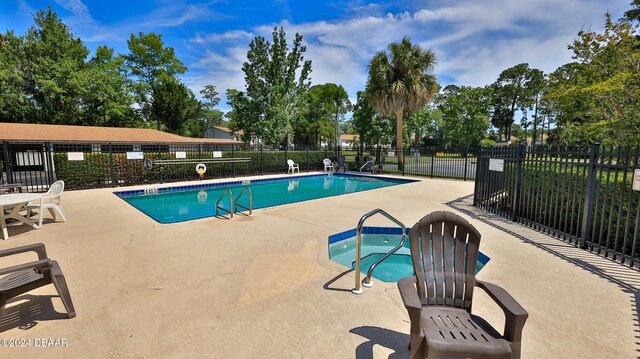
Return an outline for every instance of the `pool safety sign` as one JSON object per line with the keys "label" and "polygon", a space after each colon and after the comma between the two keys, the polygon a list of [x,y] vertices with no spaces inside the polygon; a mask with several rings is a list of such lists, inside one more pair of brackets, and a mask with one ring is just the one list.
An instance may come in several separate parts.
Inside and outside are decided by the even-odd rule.
{"label": "pool safety sign", "polygon": [[640,169],[635,169],[634,172],[632,188],[635,191],[640,191]]}
{"label": "pool safety sign", "polygon": [[144,153],[142,152],[126,152],[126,156],[128,160],[137,160],[144,159]]}
{"label": "pool safety sign", "polygon": [[491,159],[490,157],[489,162],[489,170],[492,171],[503,172],[504,170],[504,159]]}
{"label": "pool safety sign", "polygon": [[68,161],[83,161],[84,159],[84,153],[82,152],[69,152],[67,153]]}

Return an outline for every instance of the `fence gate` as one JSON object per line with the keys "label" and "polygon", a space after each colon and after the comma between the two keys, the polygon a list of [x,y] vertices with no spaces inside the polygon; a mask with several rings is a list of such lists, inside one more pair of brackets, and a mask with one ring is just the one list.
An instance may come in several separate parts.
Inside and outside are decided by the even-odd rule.
{"label": "fence gate", "polygon": [[478,150],[474,196],[474,205],[485,210],[505,216],[510,216],[518,206],[516,193],[517,193],[516,182],[516,177],[521,175],[521,168],[517,165],[521,159],[521,147],[508,146],[510,147],[483,147]]}

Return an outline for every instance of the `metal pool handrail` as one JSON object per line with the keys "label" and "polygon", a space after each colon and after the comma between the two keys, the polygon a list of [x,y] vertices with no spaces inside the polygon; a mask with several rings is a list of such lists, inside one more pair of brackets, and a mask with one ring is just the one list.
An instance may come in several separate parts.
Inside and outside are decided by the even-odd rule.
{"label": "metal pool handrail", "polygon": [[[215,214],[217,218],[218,214],[218,211],[221,210],[228,213],[229,215],[229,219],[231,220],[233,219],[234,205],[234,201],[233,194],[231,190],[232,189],[226,188],[223,192],[218,199],[216,203],[216,212]],[[227,193],[229,193],[229,198],[230,206],[228,211],[224,208],[219,206],[220,201],[222,200]]]}
{"label": "metal pool handrail", "polygon": [[[238,212],[238,207],[249,211],[249,216],[251,216],[253,207],[252,200],[252,190],[248,186],[243,188],[243,189],[237,197],[236,196],[235,203],[235,212]],[[249,207],[246,207],[240,204],[239,205],[239,200],[242,195],[248,191],[249,195]]]}
{"label": "metal pool handrail", "polygon": [[403,236],[400,245],[397,246],[380,259],[373,264],[369,270],[365,280],[367,284],[362,284],[368,287],[372,286],[370,278],[372,272],[379,263],[387,258],[401,247],[404,243],[406,235],[406,229],[405,225],[382,209],[378,208],[362,216],[358,223],[356,235],[355,283],[355,287],[352,289],[352,293],[357,294],[362,294],[363,290],[361,287],[360,275],[361,276],[360,270],[361,262],[361,234],[363,225],[366,220],[374,215],[379,213],[400,226],[402,229]]}

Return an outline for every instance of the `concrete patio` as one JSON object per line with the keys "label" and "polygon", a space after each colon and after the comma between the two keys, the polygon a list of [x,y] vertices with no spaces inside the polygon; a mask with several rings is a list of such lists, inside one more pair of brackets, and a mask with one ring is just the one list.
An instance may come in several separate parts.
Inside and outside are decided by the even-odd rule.
{"label": "concrete patio", "polygon": [[[504,287],[530,313],[523,335],[523,358],[640,358],[638,317],[640,280],[639,272],[470,206],[473,182],[424,179],[420,182],[254,211],[254,217],[237,216],[234,221],[212,218],[167,225],[160,225],[105,189],[64,192],[63,203],[69,223],[46,222],[41,230],[11,226],[9,240],[0,242],[0,249],[41,242],[45,243],[49,256],[59,262],[67,280],[78,316],[68,320],[53,286],[44,287],[8,302],[0,323],[0,339],[31,339],[31,347],[0,347],[1,356],[16,358],[43,356],[48,358],[195,357],[228,358],[408,358],[409,321],[394,283],[379,283],[359,296],[351,294],[355,274],[327,258],[327,236],[355,227],[362,214],[380,207],[409,226],[433,210],[452,210],[466,218],[483,234],[480,250],[492,258],[477,277]],[[477,290],[473,310],[501,331],[504,321],[502,313],[484,293]],[[34,339],[66,339],[66,347],[34,347]],[[1,267],[34,258],[26,256],[0,262]],[[389,225],[383,218],[371,219],[372,224]]]}

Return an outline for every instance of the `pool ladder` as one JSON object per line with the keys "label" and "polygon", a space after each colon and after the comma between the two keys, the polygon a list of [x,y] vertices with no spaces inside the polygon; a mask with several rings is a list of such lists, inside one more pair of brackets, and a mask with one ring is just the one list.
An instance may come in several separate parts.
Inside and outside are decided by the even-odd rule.
{"label": "pool ladder", "polygon": [[[402,248],[406,239],[406,228],[404,224],[383,210],[378,208],[362,216],[358,223],[356,235],[356,249],[355,272],[355,286],[352,290],[352,293],[357,294],[362,294],[363,292],[361,285],[365,287],[372,287],[371,276],[377,265]],[[376,214],[380,214],[400,226],[402,230],[402,237],[400,243],[371,265],[365,278],[361,283],[360,279],[361,275],[360,269],[361,263],[361,246],[362,240],[361,235],[363,226],[365,221]]]}
{"label": "pool ladder", "polygon": [[[232,190],[228,188],[224,190],[216,202],[215,208],[216,212],[215,213],[216,217],[218,216],[220,211],[228,214],[229,215],[228,219],[232,220],[234,216],[234,213],[240,213],[237,208],[239,207],[245,210],[248,210],[251,217],[252,213],[253,205],[252,196],[252,190],[247,186],[242,189],[242,190],[238,196],[234,199],[233,195]],[[243,205],[238,204],[238,202],[241,197],[245,192],[249,192],[249,207],[246,207]],[[220,206],[220,202],[224,199],[226,194],[228,194],[229,200],[229,210],[225,209],[224,207]]]}

